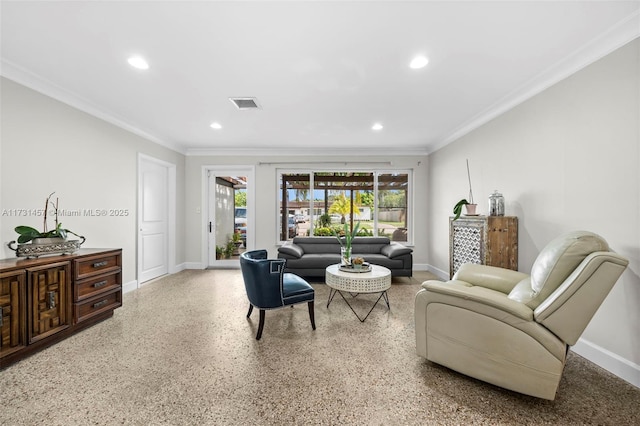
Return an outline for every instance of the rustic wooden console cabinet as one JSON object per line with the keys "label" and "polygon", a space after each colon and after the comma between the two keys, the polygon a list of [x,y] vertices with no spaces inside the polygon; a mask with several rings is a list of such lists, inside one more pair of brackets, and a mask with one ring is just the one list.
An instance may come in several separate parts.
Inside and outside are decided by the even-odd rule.
{"label": "rustic wooden console cabinet", "polygon": [[41,257],[37,259],[8,259],[0,260],[0,370],[36,351],[62,340],[87,327],[112,316],[114,309],[122,305],[122,249],[81,249],[73,254]]}
{"label": "rustic wooden console cabinet", "polygon": [[515,270],[518,270],[518,221],[516,216],[464,216],[456,220],[450,219],[450,277],[452,278],[462,264],[467,263],[481,264]]}

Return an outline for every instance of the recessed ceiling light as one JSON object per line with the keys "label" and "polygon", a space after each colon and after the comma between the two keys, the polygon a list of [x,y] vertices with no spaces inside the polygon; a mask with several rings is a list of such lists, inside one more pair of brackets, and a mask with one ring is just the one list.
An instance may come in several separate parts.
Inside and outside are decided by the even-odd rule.
{"label": "recessed ceiling light", "polygon": [[133,56],[128,59],[128,62],[132,67],[143,70],[147,70],[149,67],[149,65],[146,60],[141,57],[137,56]]}
{"label": "recessed ceiling light", "polygon": [[214,122],[212,123],[211,123],[210,127],[214,129],[220,129],[222,128],[221,124],[217,123],[219,122]]}
{"label": "recessed ceiling light", "polygon": [[377,131],[381,130],[383,129],[383,125],[379,123],[375,123],[372,127],[372,130]]}
{"label": "recessed ceiling light", "polygon": [[429,62],[428,58],[422,55],[421,55],[414,57],[412,61],[410,63],[410,68],[415,69],[419,69],[425,67],[428,63]]}

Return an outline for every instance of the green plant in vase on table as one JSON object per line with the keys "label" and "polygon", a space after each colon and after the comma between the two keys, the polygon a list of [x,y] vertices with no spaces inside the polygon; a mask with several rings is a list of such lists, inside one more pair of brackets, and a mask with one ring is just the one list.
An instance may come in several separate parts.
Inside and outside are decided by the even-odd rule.
{"label": "green plant in vase on table", "polygon": [[352,241],[355,236],[357,236],[360,225],[360,222],[357,222],[352,232],[349,231],[349,224],[345,223],[343,229],[339,236],[332,228],[332,233],[338,240],[341,246],[341,265],[347,266],[351,266]]}

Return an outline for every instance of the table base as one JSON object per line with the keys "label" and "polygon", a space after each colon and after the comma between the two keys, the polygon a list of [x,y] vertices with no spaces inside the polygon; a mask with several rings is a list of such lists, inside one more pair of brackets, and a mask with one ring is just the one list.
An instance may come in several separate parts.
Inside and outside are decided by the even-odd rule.
{"label": "table base", "polygon": [[[361,318],[349,302],[343,295],[342,291],[336,289],[330,288],[330,292],[329,297],[327,304],[327,308],[328,308],[334,297],[336,293],[339,293],[340,295],[347,304],[351,310],[361,322],[364,322],[368,317],[378,303],[381,298],[383,298],[389,310],[390,310],[390,306],[387,291],[385,290],[381,292],[377,300],[376,300],[367,314],[364,318]],[[352,297],[356,297],[360,294],[365,294],[363,293],[350,293]]]}

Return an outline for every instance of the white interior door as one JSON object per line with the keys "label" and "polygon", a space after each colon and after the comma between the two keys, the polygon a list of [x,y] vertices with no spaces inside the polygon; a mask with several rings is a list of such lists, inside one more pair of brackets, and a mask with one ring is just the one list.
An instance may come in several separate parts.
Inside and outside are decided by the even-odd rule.
{"label": "white interior door", "polygon": [[138,251],[139,273],[138,280],[140,284],[168,273],[168,235],[169,197],[169,168],[165,165],[140,157],[139,166],[139,203],[138,214],[139,226]]}

